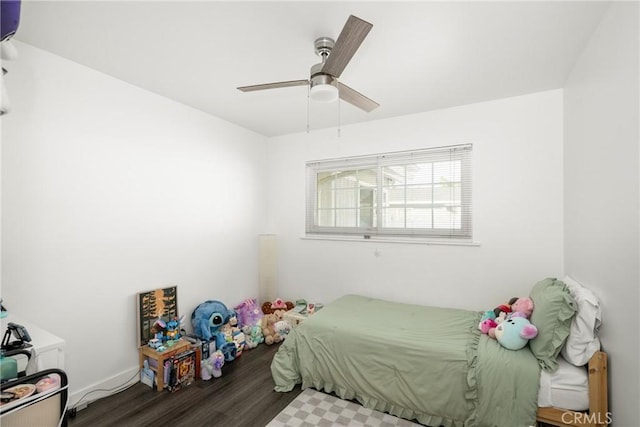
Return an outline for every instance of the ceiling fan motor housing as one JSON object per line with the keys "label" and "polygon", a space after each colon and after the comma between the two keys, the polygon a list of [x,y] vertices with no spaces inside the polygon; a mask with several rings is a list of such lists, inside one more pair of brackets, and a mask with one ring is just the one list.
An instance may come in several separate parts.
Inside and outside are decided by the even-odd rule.
{"label": "ceiling fan motor housing", "polygon": [[328,37],[322,37],[315,40],[314,45],[316,54],[322,58],[322,62],[311,66],[309,85],[310,83],[310,95],[315,100],[325,102],[331,102],[338,98],[338,88],[337,79],[333,76],[321,71],[334,46],[335,41]]}
{"label": "ceiling fan motor housing", "polygon": [[335,42],[332,38],[326,37],[321,37],[316,39],[314,43],[315,51],[317,55],[323,58],[323,62],[329,55],[335,44]]}

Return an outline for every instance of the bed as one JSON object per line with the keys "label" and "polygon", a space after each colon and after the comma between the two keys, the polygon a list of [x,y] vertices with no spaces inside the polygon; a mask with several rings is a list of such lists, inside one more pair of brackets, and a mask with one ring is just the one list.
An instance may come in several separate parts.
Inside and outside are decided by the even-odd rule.
{"label": "bed", "polygon": [[[554,379],[550,379],[550,387],[551,401],[539,402],[540,406],[537,411],[537,421],[556,426],[592,427],[610,424],[610,414],[608,410],[607,365],[608,361],[606,352],[596,351],[581,374],[585,379],[579,380],[574,376],[574,381],[568,385],[566,381],[559,381],[558,386],[553,386]],[[575,366],[563,362],[555,375],[560,377],[565,375],[567,368],[574,371]],[[541,388],[543,383],[544,371],[541,376]]]}
{"label": "bed", "polygon": [[[335,394],[344,399],[355,399],[366,407],[432,426],[533,426],[538,421],[556,425],[588,426],[606,420],[606,354],[598,351],[589,362],[589,411],[570,412],[550,406],[539,408],[541,371],[556,372],[559,353],[558,340],[565,340],[556,324],[539,335],[542,345],[531,345],[517,351],[508,350],[478,330],[481,313],[467,310],[406,304],[355,295],[346,295],[331,303],[292,330],[274,357],[271,367],[276,392],[292,391],[296,384]],[[548,316],[546,295],[558,291],[558,281],[545,278],[544,297],[537,296],[536,308],[543,316],[559,318],[569,334],[569,325],[576,310],[574,301],[567,297],[567,289],[550,299],[561,302]]]}

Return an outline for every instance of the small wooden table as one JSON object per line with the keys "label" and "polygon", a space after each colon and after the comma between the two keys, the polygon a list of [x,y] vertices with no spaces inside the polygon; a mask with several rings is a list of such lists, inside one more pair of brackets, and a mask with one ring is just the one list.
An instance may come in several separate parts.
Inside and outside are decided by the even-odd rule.
{"label": "small wooden table", "polygon": [[158,391],[162,391],[165,387],[164,378],[164,364],[167,359],[169,359],[179,353],[192,349],[194,349],[196,354],[196,378],[199,378],[200,374],[200,363],[201,357],[200,349],[197,345],[192,348],[192,344],[185,340],[178,340],[173,346],[164,351],[158,351],[146,345],[140,348],[139,359],[140,367],[143,367],[144,361],[148,358],[156,361],[156,365],[155,367],[150,363],[150,369],[154,371],[156,375],[156,383]]}

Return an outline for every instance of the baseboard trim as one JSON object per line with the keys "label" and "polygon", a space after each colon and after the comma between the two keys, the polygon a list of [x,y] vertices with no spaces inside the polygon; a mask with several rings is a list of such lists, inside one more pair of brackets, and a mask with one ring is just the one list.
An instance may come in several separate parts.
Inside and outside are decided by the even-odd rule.
{"label": "baseboard trim", "polygon": [[[70,394],[69,401],[69,408],[73,408],[77,406],[77,410],[81,410],[87,407],[87,405],[96,400],[115,394],[123,389],[140,381],[139,367],[132,367],[126,370],[76,391]],[[82,400],[78,406],[80,399]]]}

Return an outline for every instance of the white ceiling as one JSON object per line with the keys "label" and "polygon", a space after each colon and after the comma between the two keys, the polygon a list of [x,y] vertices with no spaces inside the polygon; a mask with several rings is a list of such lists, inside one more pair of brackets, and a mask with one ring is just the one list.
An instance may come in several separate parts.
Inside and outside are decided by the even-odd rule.
{"label": "white ceiling", "polygon": [[[224,119],[267,136],[306,131],[308,119],[311,130],[372,120],[415,113],[562,87],[573,64],[607,8],[608,3],[588,1],[548,2],[323,2],[293,1],[278,2],[160,1],[23,1],[17,39]],[[311,102],[308,111],[307,90],[305,86],[246,93],[236,90],[237,86],[308,78],[311,65],[320,61],[313,49],[313,40],[322,36],[337,37],[350,13],[373,24],[373,28],[341,76],[341,81],[382,105],[369,114],[345,103],[322,104]]]}

